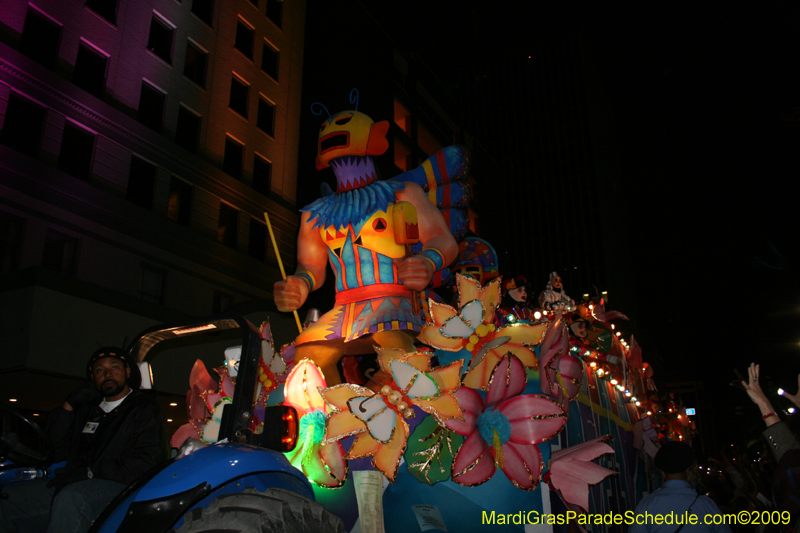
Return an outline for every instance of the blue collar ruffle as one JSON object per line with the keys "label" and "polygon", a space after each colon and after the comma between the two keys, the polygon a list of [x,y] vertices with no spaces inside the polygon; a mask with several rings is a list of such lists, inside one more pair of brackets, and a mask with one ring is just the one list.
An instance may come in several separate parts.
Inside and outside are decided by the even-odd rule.
{"label": "blue collar ruffle", "polygon": [[303,208],[299,211],[310,213],[309,221],[315,221],[313,228],[332,226],[338,229],[352,223],[354,227],[359,226],[377,211],[385,211],[390,204],[395,203],[395,192],[405,188],[403,182],[378,181],[364,187],[322,197]]}

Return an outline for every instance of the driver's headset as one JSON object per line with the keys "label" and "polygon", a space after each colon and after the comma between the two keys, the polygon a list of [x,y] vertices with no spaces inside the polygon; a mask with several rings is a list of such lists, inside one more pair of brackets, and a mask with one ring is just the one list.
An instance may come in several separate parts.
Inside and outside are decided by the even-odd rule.
{"label": "driver's headset", "polygon": [[128,386],[133,390],[137,390],[141,388],[142,382],[142,377],[140,369],[137,364],[131,364],[131,357],[124,349],[117,347],[101,347],[93,353],[86,367],[87,376],[91,381],[92,377],[92,367],[95,362],[105,357],[113,357],[122,360],[130,371],[130,375],[127,380]]}

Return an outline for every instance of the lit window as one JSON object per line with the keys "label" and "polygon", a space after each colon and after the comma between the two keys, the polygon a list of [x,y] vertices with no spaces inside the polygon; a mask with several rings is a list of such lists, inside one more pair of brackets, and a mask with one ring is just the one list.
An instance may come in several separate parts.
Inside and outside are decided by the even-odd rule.
{"label": "lit window", "polygon": [[411,130],[410,113],[398,100],[394,100],[394,122],[399,126],[401,130],[410,135]]}

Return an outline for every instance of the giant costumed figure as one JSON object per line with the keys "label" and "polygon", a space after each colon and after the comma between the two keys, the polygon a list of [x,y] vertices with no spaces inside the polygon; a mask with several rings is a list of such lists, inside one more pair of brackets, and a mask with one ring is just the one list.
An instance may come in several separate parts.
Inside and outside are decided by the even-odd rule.
{"label": "giant costumed figure", "polygon": [[[336,364],[343,356],[374,353],[374,346],[398,348],[414,352],[413,342],[422,325],[422,315],[413,311],[412,298],[418,299],[417,291],[425,290],[434,275],[453,261],[457,253],[457,245],[441,213],[419,185],[411,181],[400,181],[404,174],[392,181],[379,181],[372,156],[384,154],[389,145],[386,136],[389,126],[387,121],[376,122],[357,110],[339,112],[325,120],[320,128],[316,169],[333,168],[338,189],[303,208],[297,246],[297,272],[274,285],[274,298],[279,311],[294,311],[303,305],[309,293],[324,284],[328,261],[335,275],[336,291],[335,307],[297,337],[295,360],[309,359],[320,367],[329,386],[341,382]],[[423,244],[419,254],[408,254],[406,244],[417,240]],[[419,171],[410,171],[410,179]]]}

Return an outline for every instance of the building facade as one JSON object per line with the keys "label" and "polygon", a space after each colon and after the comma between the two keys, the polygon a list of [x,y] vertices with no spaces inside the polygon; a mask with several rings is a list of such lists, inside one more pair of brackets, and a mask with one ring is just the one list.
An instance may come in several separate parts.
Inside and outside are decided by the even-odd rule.
{"label": "building facade", "polygon": [[[55,395],[68,393],[70,377],[81,378],[85,361],[99,345],[119,345],[151,325],[232,310],[259,322],[273,311],[272,285],[280,276],[262,213],[268,212],[284,261],[293,266],[298,219],[296,204],[299,122],[306,2],[270,0],[85,0],[8,0],[0,11],[0,312],[4,342],[0,352],[0,375],[5,389],[28,408],[50,409],[49,398],[33,398],[22,384],[45,382]],[[272,315],[277,337],[288,342],[294,335],[290,329],[281,337],[282,316]],[[180,377],[184,392],[188,376]]]}

